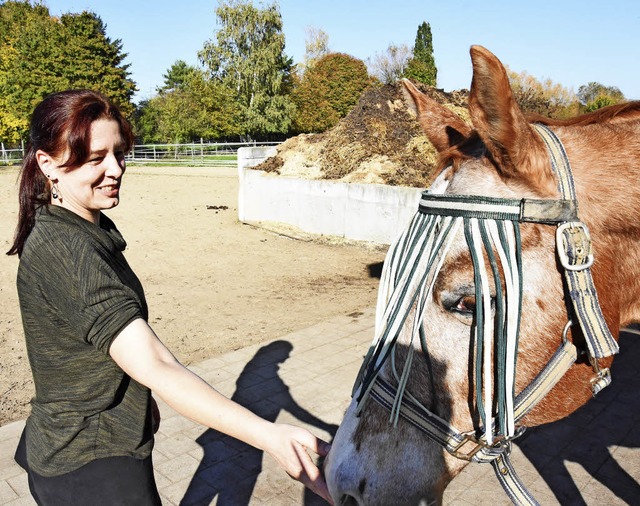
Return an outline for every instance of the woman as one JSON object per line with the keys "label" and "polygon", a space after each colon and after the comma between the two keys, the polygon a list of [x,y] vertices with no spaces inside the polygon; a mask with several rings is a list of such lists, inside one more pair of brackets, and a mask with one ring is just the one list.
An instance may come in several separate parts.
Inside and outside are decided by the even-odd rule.
{"label": "woman", "polygon": [[178,412],[202,424],[239,439],[271,454],[288,473],[330,501],[325,483],[305,448],[325,456],[328,445],[301,428],[268,422],[225,397],[179,363],[149,327],[143,288],[121,253],[127,245],[113,223],[101,211],[117,206],[125,167],[125,154],[134,143],[130,126],[113,104],[100,94],[80,89],[52,94],[36,107],[31,121],[30,144],[22,168],[19,194],[20,208],[15,240],[8,254],[20,255],[17,284],[26,342],[35,385],[35,397],[15,459],[28,471],[30,490],[39,505],[103,504],[160,505],[151,462],[155,404],[151,396],[151,390]]}

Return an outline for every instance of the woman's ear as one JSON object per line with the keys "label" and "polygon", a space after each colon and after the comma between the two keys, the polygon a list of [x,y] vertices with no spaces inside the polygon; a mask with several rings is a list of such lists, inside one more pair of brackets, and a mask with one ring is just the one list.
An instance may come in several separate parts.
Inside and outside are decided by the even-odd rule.
{"label": "woman's ear", "polygon": [[57,174],[58,166],[55,159],[47,153],[41,150],[37,150],[35,154],[38,165],[40,169],[47,179],[54,181],[57,179]]}

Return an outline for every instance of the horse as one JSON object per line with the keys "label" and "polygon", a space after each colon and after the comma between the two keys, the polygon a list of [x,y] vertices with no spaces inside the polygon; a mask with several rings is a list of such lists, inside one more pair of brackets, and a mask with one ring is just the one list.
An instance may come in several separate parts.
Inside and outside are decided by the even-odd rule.
{"label": "horse", "polygon": [[[402,80],[403,92],[420,125],[439,155],[438,174],[422,198],[418,214],[389,251],[381,281],[376,318],[376,336],[355,383],[353,396],[324,464],[325,476],[335,505],[441,504],[445,487],[470,462],[491,461],[511,500],[517,504],[535,504],[507,460],[511,442],[527,427],[553,422],[571,414],[610,382],[609,367],[616,352],[619,329],[640,319],[640,102],[626,102],[562,121],[523,113],[517,104],[506,71],[499,59],[483,46],[470,47],[473,75],[469,98],[470,123],[420,92],[410,81]],[[582,318],[593,318],[595,331]]]}

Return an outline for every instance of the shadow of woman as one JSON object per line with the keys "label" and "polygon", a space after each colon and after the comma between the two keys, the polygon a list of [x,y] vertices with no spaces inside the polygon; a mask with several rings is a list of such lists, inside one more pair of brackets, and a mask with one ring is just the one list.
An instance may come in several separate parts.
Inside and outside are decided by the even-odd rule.
{"label": "shadow of woman", "polygon": [[531,429],[517,444],[546,482],[560,503],[564,505],[580,505],[586,503],[570,475],[566,462],[578,463],[595,479],[628,504],[640,504],[640,485],[618,462],[612,455],[622,462],[631,464],[636,471],[638,465],[631,462],[638,458],[636,453],[624,459],[627,448],[640,448],[640,433],[638,429],[640,422],[640,334],[636,328],[620,334],[620,354],[615,358],[612,368],[612,384],[584,406],[563,420]]}
{"label": "shadow of woman", "polygon": [[[217,497],[217,504],[240,506],[249,504],[258,476],[262,470],[262,462],[263,452],[215,430],[208,429],[195,441],[204,449],[204,455],[181,501],[179,506],[209,505]],[[262,417],[270,421],[275,421],[281,411],[286,411],[303,423],[311,425],[333,436],[337,429],[336,425],[328,424],[301,407],[292,397],[288,387],[279,377],[279,365],[288,359],[293,347],[288,341],[278,340],[262,347],[245,366],[236,382],[236,389],[232,399]]]}

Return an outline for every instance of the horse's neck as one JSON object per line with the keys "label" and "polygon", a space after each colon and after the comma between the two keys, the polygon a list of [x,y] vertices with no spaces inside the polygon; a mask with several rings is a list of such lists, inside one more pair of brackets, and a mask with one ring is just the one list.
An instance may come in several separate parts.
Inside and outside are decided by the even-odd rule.
{"label": "horse's neck", "polygon": [[[633,230],[640,231],[640,147],[640,119],[615,125],[593,125],[568,128],[560,134],[566,138],[565,146],[573,170],[581,217],[600,233],[628,235]],[[638,233],[628,239],[639,239]]]}
{"label": "horse's neck", "polygon": [[574,171],[581,219],[588,224],[592,232],[596,259],[606,265],[607,274],[605,283],[619,307],[621,323],[626,324],[640,319],[640,120],[614,126],[596,125],[576,129],[572,132],[567,131],[567,137],[571,143],[566,147]]}

